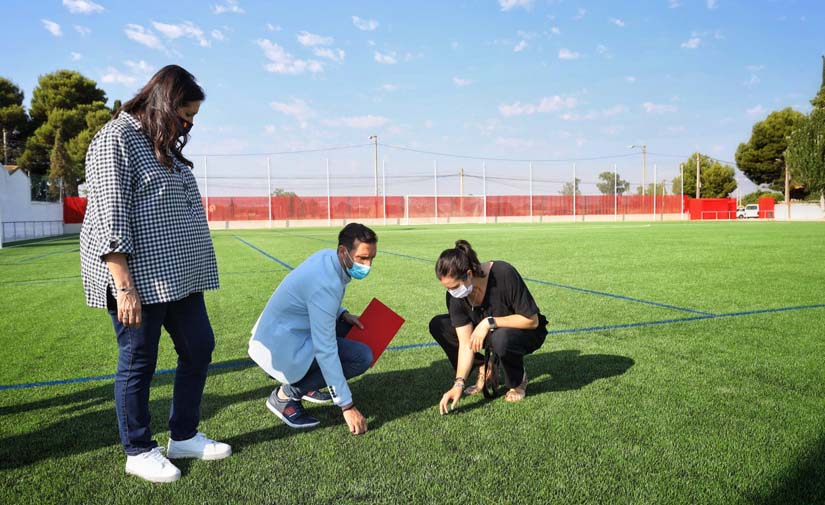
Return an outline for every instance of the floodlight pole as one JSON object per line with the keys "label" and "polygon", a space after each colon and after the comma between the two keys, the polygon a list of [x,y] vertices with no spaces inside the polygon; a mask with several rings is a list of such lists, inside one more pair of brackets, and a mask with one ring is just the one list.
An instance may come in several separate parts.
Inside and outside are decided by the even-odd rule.
{"label": "floodlight pole", "polygon": [[696,154],[696,198],[699,199],[700,197],[700,190],[701,186],[700,175],[700,156],[698,152]]}
{"label": "floodlight pole", "polygon": [[382,160],[382,184],[383,206],[383,215],[384,225],[388,224],[387,223],[387,213],[386,190],[386,175],[385,170],[386,160]]}
{"label": "floodlight pole", "polygon": [[331,204],[330,183],[329,160],[329,158],[326,158],[326,185],[328,217],[328,226],[331,226]]}
{"label": "floodlight pole", "polygon": [[435,224],[438,224],[438,207],[437,209],[438,201],[438,197],[437,176],[438,178],[437,171],[437,160],[434,160],[434,210]]}
{"label": "floodlight pole", "polygon": [[378,194],[378,135],[372,135],[368,138],[374,141],[374,194],[377,198]]}
{"label": "floodlight pole", "polygon": [[207,223],[209,220],[209,202],[208,181],[208,174],[207,170],[208,162],[208,156],[204,155],[204,188],[206,208],[206,217]]}
{"label": "floodlight pole", "polygon": [[684,191],[684,165],[682,162],[680,165],[680,174],[681,192],[680,197],[681,205],[680,218],[684,220],[684,196],[685,198]]}
{"label": "floodlight pole", "polygon": [[654,163],[654,167],[653,200],[653,214],[654,222],[656,219],[657,201],[658,191],[656,186],[657,176],[657,164]]}
{"label": "floodlight pole", "polygon": [[576,176],[576,165],[577,164],[573,163],[573,201],[573,222],[577,221],[576,220],[576,195],[577,191]]}

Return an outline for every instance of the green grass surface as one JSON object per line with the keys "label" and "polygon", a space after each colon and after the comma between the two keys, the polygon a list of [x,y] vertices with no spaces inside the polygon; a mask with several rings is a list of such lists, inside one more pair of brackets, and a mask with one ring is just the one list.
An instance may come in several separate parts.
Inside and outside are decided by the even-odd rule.
{"label": "green grass surface", "polygon": [[[233,457],[218,462],[180,461],[183,478],[174,484],[156,485],[125,475],[112,398],[112,379],[0,391],[0,503],[825,503],[825,307],[742,314],[740,313],[825,304],[825,226],[821,223],[715,223],[378,227],[379,254],[368,279],[350,284],[344,304],[356,313],[375,295],[408,319],[391,346],[431,343],[427,328],[430,317],[444,311],[444,292],[433,276],[433,260],[458,237],[470,240],[482,259],[506,259],[531,281],[527,284],[550,323],[548,342],[525,362],[530,379],[527,399],[517,404],[466,397],[453,415],[439,416],[437,403],[454,376],[438,346],[388,350],[371,370],[351,383],[356,402],[369,421],[370,432],[360,437],[350,436],[336,407],[308,405],[323,424],[310,432],[292,431],[265,409],[264,401],[274,385],[245,355],[251,326],[287,270],[239,238],[294,267],[315,250],[334,245],[337,228],[214,232],[222,288],[205,296],[217,340],[213,363],[229,365],[211,370],[204,397],[201,431],[233,445]],[[113,374],[118,350],[107,313],[84,306],[76,237],[0,249],[0,350],[0,386]],[[153,429],[159,442],[165,444],[173,375],[157,375],[152,390]],[[176,357],[170,339],[163,337],[158,369],[174,368]]]}

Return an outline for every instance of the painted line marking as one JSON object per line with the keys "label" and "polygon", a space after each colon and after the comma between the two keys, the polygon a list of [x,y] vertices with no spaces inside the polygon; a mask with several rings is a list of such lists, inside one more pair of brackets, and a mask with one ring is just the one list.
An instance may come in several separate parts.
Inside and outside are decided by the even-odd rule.
{"label": "painted line marking", "polygon": [[[795,311],[812,310],[825,308],[825,303],[808,305],[768,309],[761,309],[720,314],[634,323],[555,330],[548,332],[548,335],[557,335],[579,333],[587,333],[601,331],[684,323],[726,318],[730,318]],[[10,385],[0,385],[0,391],[6,390],[36,388],[115,379],[115,374],[79,378]],[[387,351],[399,351],[438,346],[436,342],[422,343],[388,347]],[[210,365],[210,369],[239,367],[253,364],[252,360],[246,359]],[[174,373],[176,369],[165,369],[155,372],[155,375],[160,375]]]}

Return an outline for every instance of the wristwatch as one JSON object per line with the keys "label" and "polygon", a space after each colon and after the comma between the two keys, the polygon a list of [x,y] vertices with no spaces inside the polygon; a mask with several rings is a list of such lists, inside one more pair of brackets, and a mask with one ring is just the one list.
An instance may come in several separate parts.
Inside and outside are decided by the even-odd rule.
{"label": "wristwatch", "polygon": [[495,320],[493,316],[489,316],[488,318],[487,316],[487,321],[490,328],[490,331],[493,331],[498,328],[497,327]]}

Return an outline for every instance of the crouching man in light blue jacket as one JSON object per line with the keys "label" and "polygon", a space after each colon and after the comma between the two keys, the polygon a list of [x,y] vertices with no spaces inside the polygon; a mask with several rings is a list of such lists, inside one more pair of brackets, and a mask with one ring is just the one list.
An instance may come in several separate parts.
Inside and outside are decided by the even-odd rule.
{"label": "crouching man in light blue jacket", "polygon": [[[337,250],[327,249],[316,252],[288,274],[274,292],[254,327],[249,345],[249,356],[267,373],[282,383],[268,398],[267,407],[291,428],[308,428],[319,425],[319,421],[304,410],[301,401],[326,402],[331,400],[342,409],[344,419],[353,435],[367,432],[367,422],[354,403],[346,380],[366,372],[372,361],[372,352],[366,344],[343,338],[353,325],[364,328],[359,319],[340,306],[350,279],[363,279],[368,273],[377,252],[377,235],[369,228],[359,223],[350,223],[339,232]],[[326,384],[330,394],[319,392]]]}

